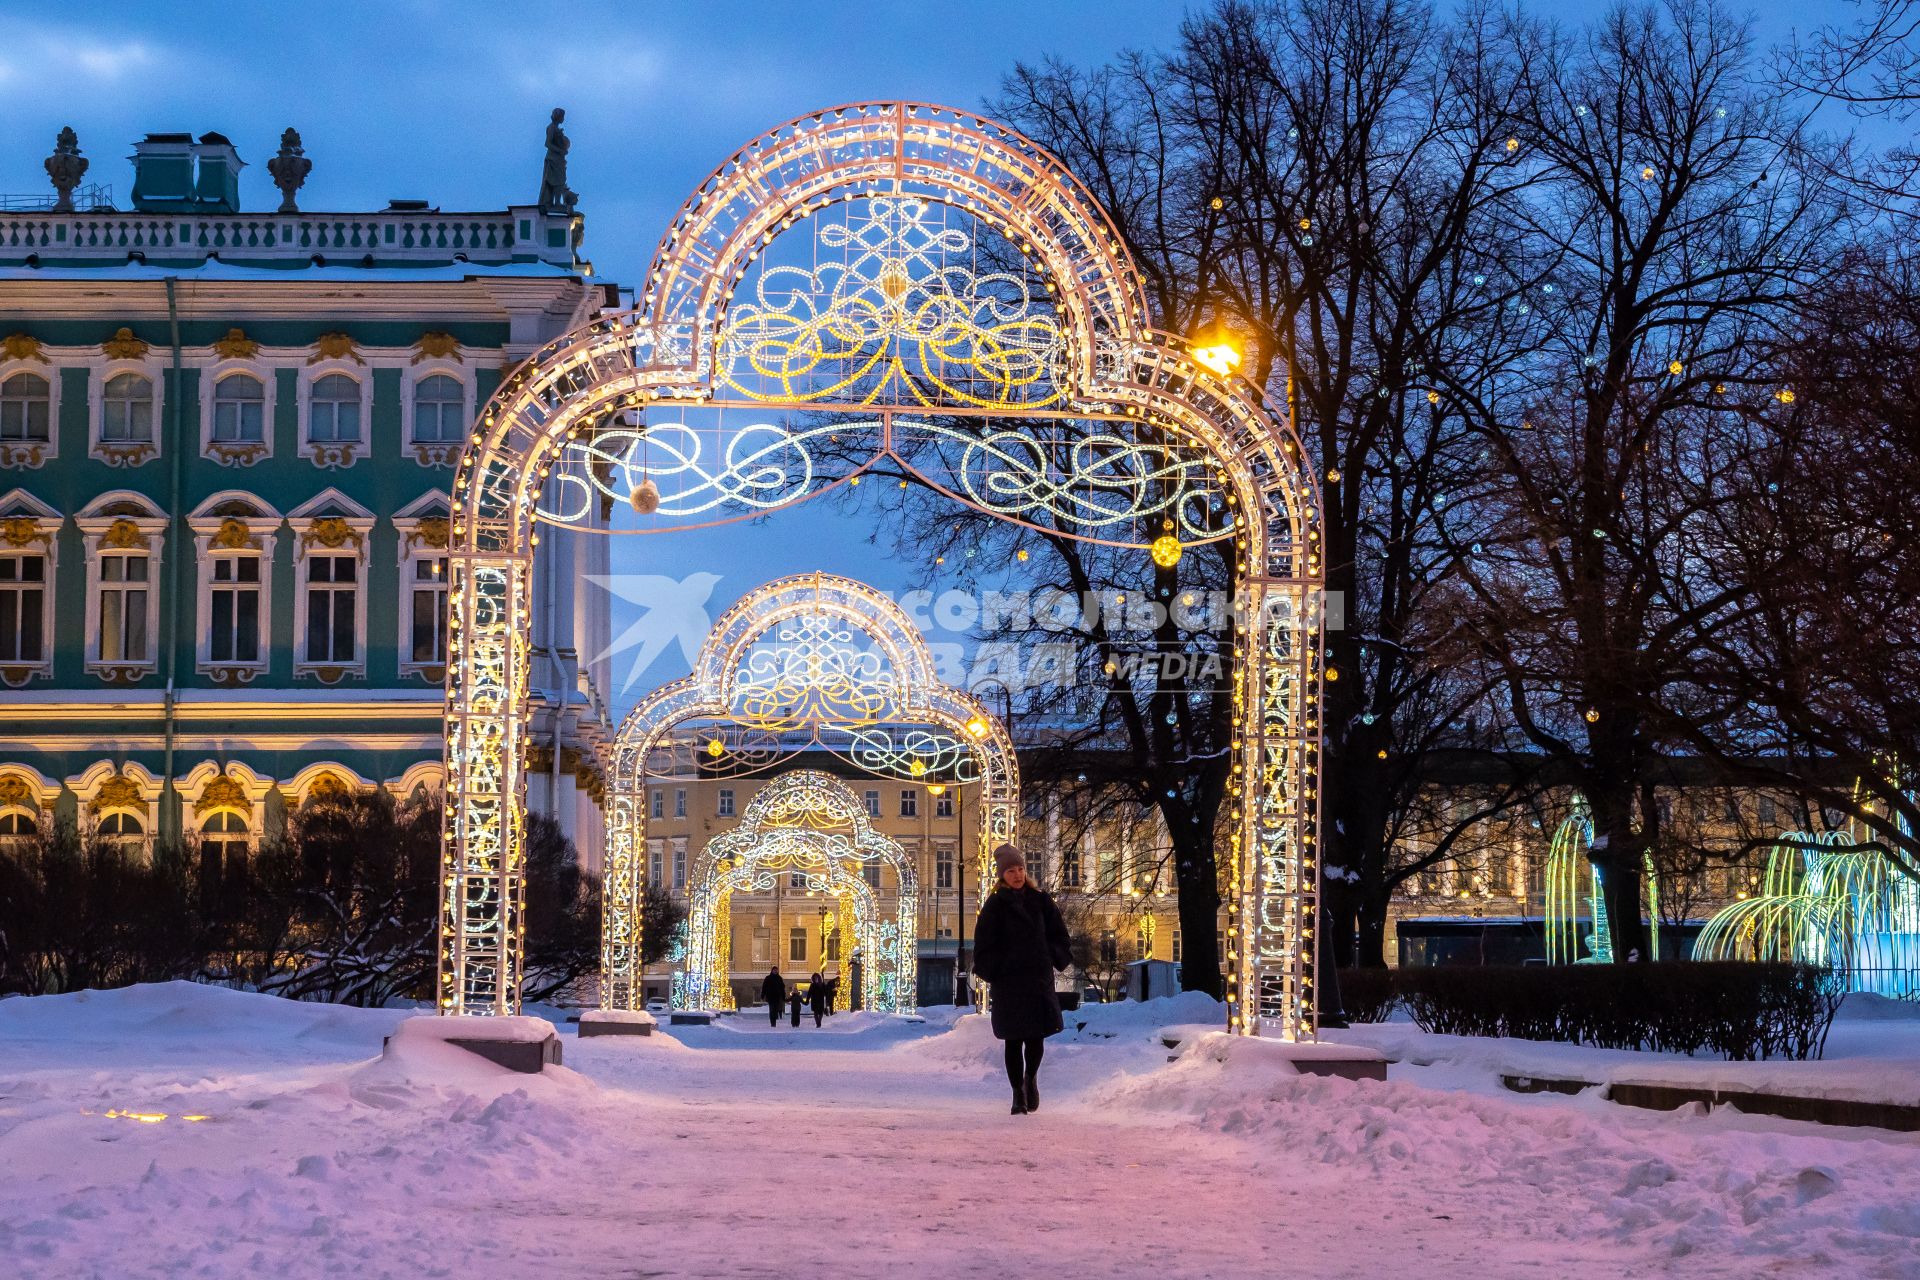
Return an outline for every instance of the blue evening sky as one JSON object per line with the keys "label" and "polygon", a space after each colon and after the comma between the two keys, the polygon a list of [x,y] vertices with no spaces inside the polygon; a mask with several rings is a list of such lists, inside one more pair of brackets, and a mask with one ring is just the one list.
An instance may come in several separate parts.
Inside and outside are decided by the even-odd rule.
{"label": "blue evening sky", "polygon": [[[1087,64],[1132,47],[1168,47],[1187,7],[1171,0],[878,0],[857,4],[715,0],[634,4],[417,0],[221,6],[160,0],[90,11],[62,3],[0,0],[0,193],[46,193],[42,162],[59,127],[73,125],[92,164],[89,180],[112,184],[122,205],[131,189],[130,143],[146,131],[223,131],[250,165],[241,178],[246,207],[270,209],[278,202],[265,168],[284,126],[298,127],[315,168],[299,198],[306,209],[375,210],[392,198],[424,198],[448,209],[496,209],[537,196],[547,112],[563,105],[572,142],[570,179],[587,219],[586,252],[600,276],[628,286],[642,275],[661,230],[689,191],[737,147],[774,124],[822,107],[861,99],[907,97],[979,108],[1015,62],[1054,53]],[[891,590],[908,586],[925,566],[893,556],[890,530],[873,542],[857,514],[817,505],[707,532],[619,539],[615,573],[718,573],[714,611],[770,577],[818,568],[863,578]],[[1841,0],[1810,0],[1792,7],[1759,5],[1761,39],[1779,39],[1793,22],[1832,21],[1850,11]],[[674,651],[651,668],[632,695],[683,669]],[[1599,11],[1593,0],[1567,0],[1546,7],[1570,21]]]}

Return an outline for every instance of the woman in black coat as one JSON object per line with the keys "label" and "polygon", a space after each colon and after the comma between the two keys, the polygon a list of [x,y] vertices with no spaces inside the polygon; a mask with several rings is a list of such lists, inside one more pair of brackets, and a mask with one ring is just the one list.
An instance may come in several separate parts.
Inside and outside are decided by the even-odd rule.
{"label": "woman in black coat", "polygon": [[821,1026],[824,1016],[828,1013],[830,1005],[830,987],[821,974],[817,971],[812,974],[808,990],[808,1002],[817,1028]]}
{"label": "woman in black coat", "polygon": [[1072,956],[1066,928],[1052,898],[1028,881],[1023,855],[1013,845],[1003,844],[995,852],[1000,881],[982,906],[976,922],[973,967],[975,975],[989,984],[991,1022],[994,1035],[1005,1042],[1005,1064],[1013,1095],[1012,1114],[1025,1114],[1038,1109],[1037,1075],[1043,1055],[1045,1038],[1064,1027],[1052,976],[1069,965]]}

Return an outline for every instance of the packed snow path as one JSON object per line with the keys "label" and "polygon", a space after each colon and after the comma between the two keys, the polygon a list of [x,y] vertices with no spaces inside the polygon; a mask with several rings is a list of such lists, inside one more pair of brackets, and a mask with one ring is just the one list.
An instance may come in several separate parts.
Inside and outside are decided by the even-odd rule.
{"label": "packed snow path", "polygon": [[384,1061],[369,1059],[400,1014],[305,1006],[181,985],[0,1004],[0,1256],[21,1276],[310,1276],[964,1275],[1563,1276],[1574,1266],[1598,1275],[1920,1276],[1920,1138],[1745,1119],[1652,1116],[1582,1099],[1495,1097],[1458,1073],[1407,1068],[1385,1085],[1298,1079],[1221,1041],[1169,1065],[1150,1028],[1211,1012],[1192,1000],[1097,1011],[1082,1034],[1051,1042],[1039,1115],[1010,1117],[996,1046],[976,1020],[911,1026],[854,1015],[794,1031],[750,1018],[648,1038],[565,1039],[567,1071],[518,1078],[436,1044]]}

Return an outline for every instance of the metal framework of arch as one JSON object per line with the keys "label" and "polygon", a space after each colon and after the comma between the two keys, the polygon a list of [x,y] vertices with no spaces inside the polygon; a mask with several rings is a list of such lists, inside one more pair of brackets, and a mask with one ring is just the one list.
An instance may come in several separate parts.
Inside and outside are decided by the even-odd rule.
{"label": "metal framework of arch", "polygon": [[[773,498],[810,496],[819,486],[793,435],[767,423],[736,433],[714,459],[695,455],[698,433],[681,423],[632,428],[668,455],[666,495],[633,452],[597,447],[613,416],[748,403],[780,410],[860,410],[877,452],[911,467],[902,437],[952,440],[965,465],[925,481],[1008,520],[1078,517],[1101,476],[1073,462],[1064,481],[1032,460],[1055,452],[1032,436],[1050,417],[1102,424],[1125,476],[1123,513],[1161,515],[1190,540],[1231,539],[1245,621],[1235,632],[1235,782],[1226,957],[1231,1030],[1311,1035],[1317,860],[1321,541],[1316,499],[1292,426],[1265,411],[1254,387],[1196,361],[1185,339],[1152,329],[1141,281],[1104,211],[1056,158],[1012,130],[966,111],[904,102],[848,105],[797,119],[749,143],[694,191],[667,231],[631,311],[600,318],[556,340],[512,373],[483,411],[455,477],[449,604],[448,797],[437,1004],[446,1013],[511,1013],[518,1005],[530,569],[538,522],[574,518],[578,496],[627,487],[636,511],[683,513],[778,506],[754,486],[776,470]],[[971,231],[992,236],[1008,270],[959,271],[947,258]],[[790,234],[815,245],[815,270],[769,292],[768,279]],[[1230,516],[1196,522],[1181,495],[1208,478],[1224,492]],[[926,221],[929,209],[971,220],[965,230]],[[1111,513],[1096,506],[1083,523],[1099,538]],[[968,415],[999,415],[988,429],[959,432]],[[830,276],[819,263],[822,246],[842,255]]]}
{"label": "metal framework of arch", "polygon": [[[839,928],[861,956],[862,1008],[910,1014],[917,1004],[917,871],[900,844],[873,829],[860,799],[840,780],[814,769],[785,773],[753,798],[735,829],[711,840],[702,852],[691,878],[687,954],[672,987],[675,1008],[733,1008],[728,974],[731,951],[729,902],[735,892],[773,889],[776,874],[802,874],[808,891],[826,893],[839,904]],[[892,920],[881,920],[875,893],[858,869],[874,864],[893,867],[900,888]]]}
{"label": "metal framework of arch", "polygon": [[[626,717],[616,739],[607,795],[607,833],[603,890],[602,1005],[630,1009],[643,999],[640,926],[645,867],[648,761],[674,727],[691,722],[725,722],[768,735],[833,727],[854,734],[856,760],[872,772],[909,779],[930,762],[946,776],[960,776],[979,785],[981,812],[975,862],[984,887],[991,878],[991,849],[1013,837],[1019,782],[1014,748],[1005,728],[972,697],[941,682],[925,640],[904,611],[884,594],[850,578],[814,573],[774,580],[745,595],[714,624],[688,676],[657,689]],[[786,777],[827,778],[824,773],[785,774],[750,803],[740,825],[750,827],[756,811],[779,818]],[[906,724],[940,729],[936,749],[923,756],[905,755],[892,731]],[[944,744],[965,744],[966,767],[943,748]],[[905,739],[911,747],[931,739],[922,735]],[[857,827],[867,830],[863,809]]]}

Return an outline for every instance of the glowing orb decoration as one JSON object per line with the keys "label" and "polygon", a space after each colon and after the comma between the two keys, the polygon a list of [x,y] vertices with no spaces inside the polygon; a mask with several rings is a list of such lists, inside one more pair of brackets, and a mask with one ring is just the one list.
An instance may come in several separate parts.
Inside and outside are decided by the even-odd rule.
{"label": "glowing orb decoration", "polygon": [[1151,557],[1155,565],[1164,569],[1172,569],[1181,561],[1184,549],[1179,539],[1172,534],[1164,534],[1154,540],[1150,548]]}
{"label": "glowing orb decoration", "polygon": [[1224,377],[1233,373],[1242,364],[1242,353],[1230,343],[1220,342],[1204,346],[1195,347],[1192,352],[1194,359],[1210,370]]}

